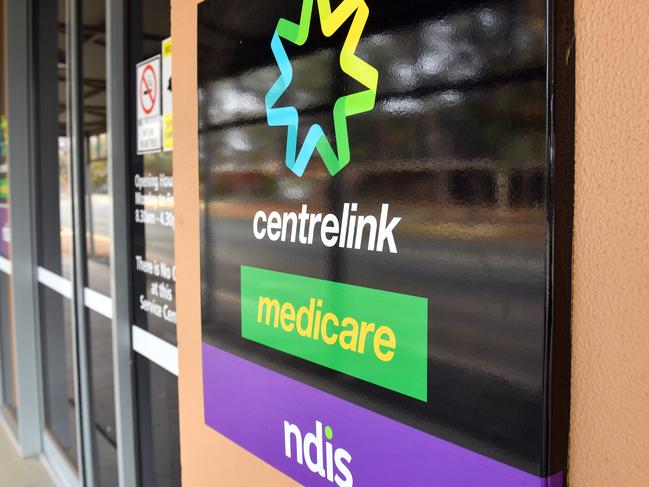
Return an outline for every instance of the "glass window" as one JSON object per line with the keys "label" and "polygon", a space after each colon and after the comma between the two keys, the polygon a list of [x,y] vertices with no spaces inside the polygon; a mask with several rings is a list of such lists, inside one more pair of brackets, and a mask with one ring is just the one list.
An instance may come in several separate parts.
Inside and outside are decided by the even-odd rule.
{"label": "glass window", "polygon": [[137,393],[138,403],[138,427],[140,442],[141,474],[141,482],[143,487],[174,487],[180,485],[180,459],[179,436],[178,407],[178,381],[176,377],[141,356],[136,355],[136,365],[138,389]]}
{"label": "glass window", "polygon": [[[39,266],[69,281],[72,273],[72,202],[70,178],[70,146],[67,120],[68,94],[67,62],[68,64],[66,1],[39,0],[36,4],[36,50],[35,67],[38,84],[36,92],[37,116],[37,152],[38,258]],[[39,285],[41,351],[45,428],[73,467],[78,468],[77,404],[73,318],[71,301],[61,295],[62,289],[55,290]]]}
{"label": "glass window", "polygon": [[[10,259],[10,249],[11,233],[9,221],[9,191],[7,121],[7,103],[6,92],[7,88],[6,45],[6,5],[4,1],[0,1],[0,257]],[[13,323],[11,309],[11,277],[0,270],[0,366],[2,373],[2,395],[4,404],[14,417],[16,416],[15,375],[13,349]]]}
{"label": "glass window", "polygon": [[96,451],[96,473],[100,487],[110,487],[118,485],[117,475],[117,455],[113,369],[111,321],[104,317],[92,311],[88,311],[87,316],[90,340],[89,349],[89,358],[91,362],[92,400],[92,408],[94,416],[94,427],[92,433],[92,438]]}
{"label": "glass window", "polygon": [[43,379],[45,414],[45,426],[73,465],[77,467],[77,439],[76,416],[75,369],[73,346],[73,334],[70,301],[57,293],[41,285],[40,290],[41,338],[43,346],[42,357]]}
{"label": "glass window", "polygon": [[111,229],[110,222],[112,201],[108,186],[107,130],[106,109],[106,2],[102,0],[84,0],[82,4],[83,16],[82,54],[83,60],[83,120],[85,144],[84,150],[85,158],[84,168],[85,182],[85,219],[88,287],[108,296],[110,295],[110,249]]}
{"label": "glass window", "polygon": [[11,317],[11,282],[8,275],[0,271],[0,357],[1,361],[0,365],[2,372],[2,393],[4,404],[14,417],[16,416],[15,378],[13,348],[13,329]]}
{"label": "glass window", "polygon": [[[111,234],[111,210],[112,202],[108,184],[107,130],[106,105],[106,2],[102,0],[82,0],[83,31],[81,37],[82,71],[84,159],[83,163],[86,247],[86,262],[87,286],[106,296],[110,296],[111,274],[110,250]],[[114,367],[112,353],[112,329],[110,320],[88,309],[86,313],[89,339],[88,351],[91,368],[91,397],[94,425],[91,438],[95,449],[95,470],[98,486],[103,487],[116,486],[118,482],[115,412]]]}
{"label": "glass window", "polygon": [[38,4],[37,54],[38,88],[36,99],[38,119],[38,196],[37,200],[39,216],[38,260],[40,266],[67,279],[71,279],[72,267],[72,198],[70,178],[70,141],[67,121],[68,93],[67,66],[68,57],[67,46],[66,0],[59,0],[55,2],[41,0]]}

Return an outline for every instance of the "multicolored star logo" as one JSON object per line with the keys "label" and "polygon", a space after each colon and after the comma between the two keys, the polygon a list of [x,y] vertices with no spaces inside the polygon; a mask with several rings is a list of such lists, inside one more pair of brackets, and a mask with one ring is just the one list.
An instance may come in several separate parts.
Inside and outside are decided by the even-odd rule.
{"label": "multicolored star logo", "polygon": [[340,55],[340,65],[344,72],[367,88],[363,91],[341,97],[334,104],[333,115],[337,152],[333,149],[320,125],[314,124],[309,129],[303,145],[298,153],[297,146],[299,116],[296,107],[273,107],[292,82],[293,70],[282,41],[284,39],[298,46],[304,45],[308,38],[314,0],[303,0],[299,25],[285,19],[280,19],[271,42],[271,47],[280,71],[280,76],[267,94],[265,98],[268,126],[286,126],[288,130],[286,152],[286,164],[297,176],[302,176],[311,158],[313,152],[317,149],[331,175],[335,175],[350,162],[351,158],[347,121],[350,116],[371,111],[375,105],[379,71],[355,55],[356,50],[369,15],[369,9],[364,0],[345,0],[332,12],[330,0],[317,0],[318,9],[322,31],[325,36],[329,37],[337,31],[349,17],[353,16],[352,23]]}

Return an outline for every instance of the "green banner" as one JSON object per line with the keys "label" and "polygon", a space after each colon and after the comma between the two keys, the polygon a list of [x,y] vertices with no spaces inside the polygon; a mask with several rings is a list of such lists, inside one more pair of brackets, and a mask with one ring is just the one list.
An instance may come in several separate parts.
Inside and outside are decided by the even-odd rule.
{"label": "green banner", "polygon": [[427,299],[419,297],[250,267],[241,266],[241,300],[242,336],[247,339],[423,401],[427,401]]}

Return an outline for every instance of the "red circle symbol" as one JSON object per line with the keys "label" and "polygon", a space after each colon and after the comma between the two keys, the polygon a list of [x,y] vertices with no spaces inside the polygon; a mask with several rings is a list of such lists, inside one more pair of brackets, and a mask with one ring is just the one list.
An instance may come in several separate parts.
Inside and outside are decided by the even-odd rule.
{"label": "red circle symbol", "polygon": [[157,77],[152,65],[148,64],[144,69],[140,77],[140,94],[139,98],[141,107],[145,114],[150,114],[153,110],[156,104],[156,99],[158,95],[157,84]]}

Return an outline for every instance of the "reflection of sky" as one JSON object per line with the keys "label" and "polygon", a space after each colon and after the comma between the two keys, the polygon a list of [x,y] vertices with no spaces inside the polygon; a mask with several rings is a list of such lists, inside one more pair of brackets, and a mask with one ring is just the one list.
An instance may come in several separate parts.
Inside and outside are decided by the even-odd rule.
{"label": "reflection of sky", "polygon": [[415,98],[409,98],[404,97],[400,98],[390,99],[380,102],[377,108],[381,111],[393,115],[405,115],[419,113],[423,112],[425,108],[425,104],[421,99]]}
{"label": "reflection of sky", "polygon": [[506,19],[501,13],[492,8],[482,8],[477,11],[476,16],[481,25],[485,31],[490,32],[496,34],[504,24]]}
{"label": "reflection of sky", "polygon": [[264,113],[264,106],[260,97],[256,94],[251,93],[238,88],[234,80],[230,80],[214,84],[209,94],[210,99],[207,105],[209,108],[208,116],[211,123],[219,123],[235,117],[246,117],[257,116]]}
{"label": "reflection of sky", "polygon": [[226,139],[227,149],[224,147],[224,151],[232,153],[235,152],[244,152],[250,150],[252,147],[252,142],[244,131],[238,129],[234,129],[230,132],[230,136]]}
{"label": "reflection of sky", "polygon": [[[208,94],[209,100],[204,106],[208,106],[207,119],[211,126],[243,119],[265,117],[265,96],[268,89],[276,80],[279,74],[276,66],[268,66],[248,71],[237,77],[217,81],[211,84]],[[314,73],[328,72],[333,60],[333,51],[329,50],[315,53],[293,59],[291,64],[296,82],[292,84],[290,92],[284,95],[280,104],[286,106],[306,107],[325,102],[329,91],[328,76],[314,76]],[[201,99],[206,95],[200,94]]]}

